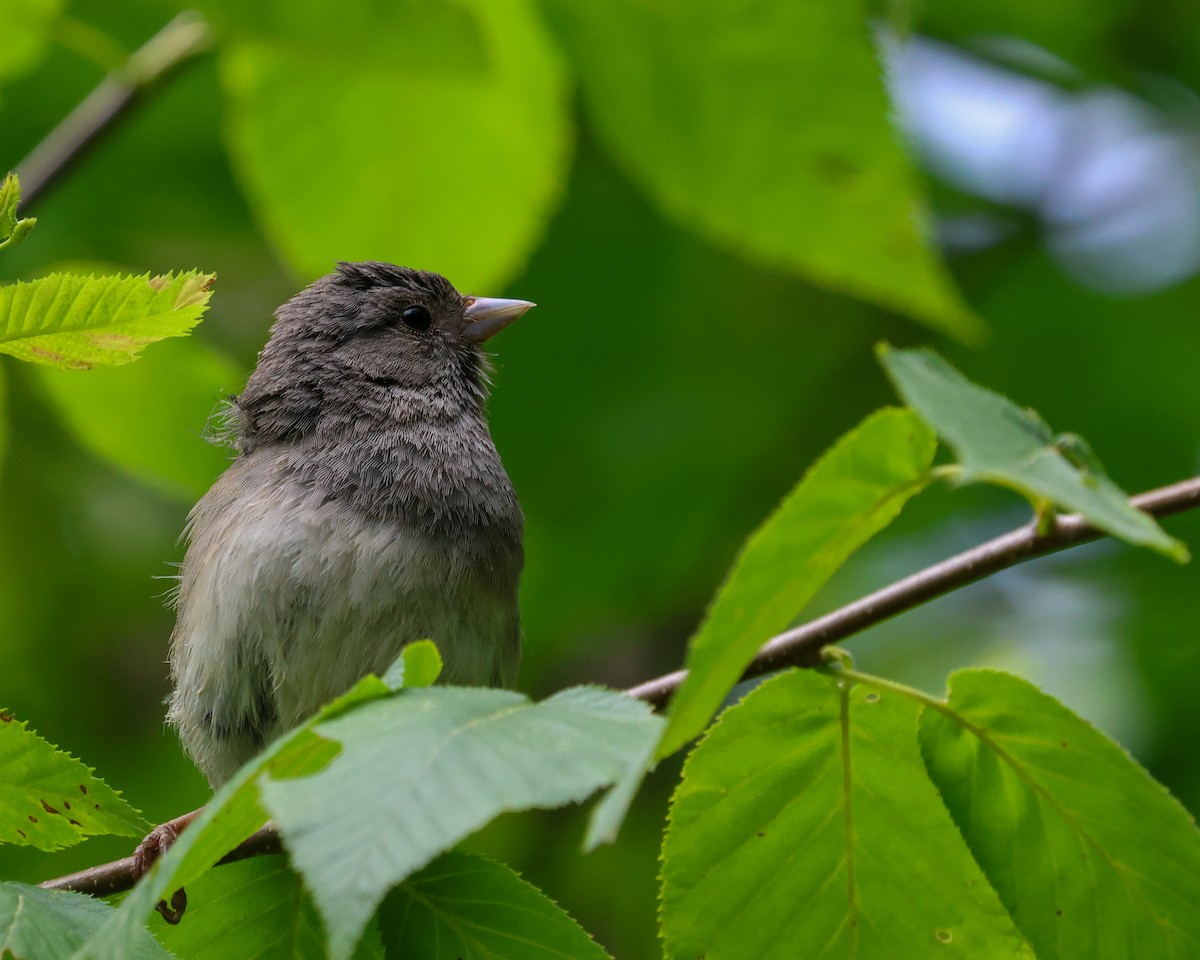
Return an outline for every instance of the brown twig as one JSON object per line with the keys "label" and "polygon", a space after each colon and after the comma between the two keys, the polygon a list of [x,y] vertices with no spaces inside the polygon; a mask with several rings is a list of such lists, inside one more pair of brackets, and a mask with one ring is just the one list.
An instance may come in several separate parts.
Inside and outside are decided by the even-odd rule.
{"label": "brown twig", "polygon": [[113,71],[48,134],[16,167],[21,187],[23,213],[28,211],[38,195],[88,152],[142,96],[188,59],[209,48],[212,40],[210,27],[197,12],[185,11],[177,16],[128,58],[122,66]]}
{"label": "brown twig", "polygon": [[[1039,535],[1034,522],[929,567],[813,621],[770,639],[742,674],[744,680],[787,667],[813,665],[821,648],[860,632],[891,617],[1023,561],[1100,538],[1107,535],[1077,515],[1061,515],[1048,532]],[[42,883],[44,888],[76,891],[102,896],[129,889],[133,883],[133,857]],[[1132,497],[1131,503],[1148,513],[1160,518],[1200,506],[1200,476]],[[687,671],[677,671],[631,688],[626,693],[661,708],[680,685]],[[246,840],[219,862],[224,863],[281,850],[279,836],[269,824]]]}

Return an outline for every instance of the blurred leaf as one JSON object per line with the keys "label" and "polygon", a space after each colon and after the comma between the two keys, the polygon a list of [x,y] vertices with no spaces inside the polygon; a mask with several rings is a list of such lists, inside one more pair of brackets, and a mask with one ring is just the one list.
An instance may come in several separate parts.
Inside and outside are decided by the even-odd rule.
{"label": "blurred leaf", "polygon": [[279,829],[295,866],[304,877],[328,931],[330,956],[347,957],[384,894],[407,876],[502,812],[575,803],[623,778],[661,732],[661,722],[646,705],[621,694],[596,688],[571,688],[537,704],[509,690],[444,687],[407,690],[317,725],[314,732],[341,745],[341,754],[322,772],[295,780],[265,779],[261,785],[263,803]]}
{"label": "blurred leaf", "polygon": [[559,196],[568,146],[567,95],[557,55],[527,0],[464,0],[336,8],[313,1],[275,6],[260,26],[224,8],[232,38],[221,50],[221,78],[229,100],[228,147],[250,200],[274,242],[300,275],[328,273],[336,260],[379,259],[439,270],[465,290],[487,292],[497,288],[525,262]]}
{"label": "blurred leaf", "polygon": [[1041,958],[1101,960],[1120,957],[1179,958],[1200,955],[1200,835],[1192,817],[1117,744],[1023,679],[996,672],[972,670],[952,675],[947,713],[925,710],[920,723],[920,743],[929,772],[977,861],[1017,924]]}
{"label": "blurred leaf", "polygon": [[[189,903],[184,923],[169,925],[155,914],[151,929],[162,944],[183,960],[252,960],[259,957],[274,960],[325,960],[323,927],[297,873],[289,868],[285,856],[266,856],[235,862],[210,871],[187,885]],[[378,931],[369,930],[353,956],[357,960],[384,957]]]}
{"label": "blurred leaf", "polygon": [[207,420],[223,398],[236,391],[246,376],[229,359],[193,338],[164,343],[136,364],[97,369],[87,376],[43,366],[36,367],[41,383],[72,433],[91,451],[170,494],[193,500],[203,494],[232,457],[232,451],[207,441],[202,434]]}
{"label": "blurred leaf", "polygon": [[905,313],[962,339],[976,339],[982,326],[962,302],[940,260],[925,240],[916,175],[888,122],[889,107],[861,5],[813,0],[765,4],[753,0],[581,3],[555,0],[546,3],[573,55],[590,112],[607,147],[665,210],[751,257]]}
{"label": "blurred leaf", "polygon": [[430,640],[420,640],[405,647],[383,676],[383,682],[392,690],[406,688],[431,686],[436,681],[442,670],[443,662],[436,645]]}
{"label": "blurred leaf", "polygon": [[38,65],[48,46],[50,30],[60,15],[64,0],[0,0],[0,24],[4,25],[0,33],[0,81],[16,78],[28,72]]}
{"label": "blurred leaf", "polygon": [[807,473],[770,518],[750,537],[690,645],[686,664],[689,674],[670,703],[668,727],[658,752],[663,757],[679,749],[702,730],[761,645],[789,624],[822,584],[861,546],[896,517],[906,502],[927,485],[936,442],[932,432],[910,411],[887,409],[877,412],[839,440]]}
{"label": "blurred leaf", "polygon": [[[5,958],[16,960],[69,960],[90,935],[114,912],[112,907],[90,896],[66,891],[51,891],[20,883],[0,883],[0,950]],[[149,932],[143,929],[134,936],[124,956],[131,960],[167,960],[171,955],[156,942]]]}
{"label": "blurred leaf", "polygon": [[57,274],[0,287],[0,350],[25,360],[73,369],[89,369],[96,364],[124,364],[136,358],[143,346],[166,337],[186,335],[196,324],[206,309],[215,275],[191,271],[179,274],[99,277]]}
{"label": "blurred leaf", "polygon": [[464,853],[446,853],[403,882],[386,897],[380,912],[380,926],[388,957],[430,960],[601,960],[609,956],[563,909],[505,865]]}
{"label": "blurred leaf", "polygon": [[[8,172],[0,186],[0,249],[20,243],[29,233],[37,222],[35,218],[18,219],[17,213],[20,191],[18,179],[14,174]],[[0,23],[4,22],[2,9],[0,11]]]}
{"label": "blurred leaf", "polygon": [[897,350],[883,344],[878,348],[881,361],[903,399],[916,410],[958,454],[964,481],[992,482],[1015,490],[1036,504],[1040,499],[1079,513],[1097,527],[1130,543],[1147,546],[1183,563],[1189,558],[1185,545],[1166,534],[1152,517],[1129,504],[1127,495],[1109,479],[1085,441],[1072,435],[1055,436],[1035,412],[1018,407],[1005,397],[972,383],[932,350]]}
{"label": "blurred leaf", "polygon": [[57,749],[7,712],[0,709],[0,842],[34,846],[42,850],[55,850],[76,844],[88,836],[115,834],[121,836],[142,836],[150,826],[119,794],[95,776],[93,770],[68,754]]}
{"label": "blurred leaf", "polygon": [[972,858],[924,771],[916,737],[918,704],[902,695],[856,686],[841,690],[838,681],[810,671],[792,670],[760,686],[741,703],[728,709],[688,759],[673,801],[662,856],[661,928],[667,958],[731,958],[872,957],[927,959],[943,948],[957,956],[993,960],[1000,957],[1033,958]]}

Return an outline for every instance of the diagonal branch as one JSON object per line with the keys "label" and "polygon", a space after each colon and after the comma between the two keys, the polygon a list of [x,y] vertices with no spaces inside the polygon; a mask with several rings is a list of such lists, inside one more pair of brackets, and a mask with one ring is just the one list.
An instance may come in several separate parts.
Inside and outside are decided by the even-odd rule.
{"label": "diagonal branch", "polygon": [[212,40],[210,28],[204,19],[195,11],[185,11],[177,16],[128,58],[124,64],[113,71],[50,132],[16,167],[21,186],[23,212],[28,211],[35,198],[79,160],[118,122],[141,97],[182,64],[210,47]]}
{"label": "diagonal branch", "polygon": [[[1033,522],[911,575],[828,614],[768,640],[741,677],[747,680],[786,667],[814,665],[821,647],[840,641],[894,616],[1023,561],[1101,538],[1108,535],[1077,515],[1061,515],[1046,533],[1039,533]],[[134,883],[132,857],[45,882],[41,886],[50,889],[69,890],[103,896],[130,889]],[[1200,507],[1200,476],[1131,497],[1131,504],[1158,518]],[[678,671],[630,688],[626,693],[661,708],[686,677],[686,671]],[[278,834],[269,824],[241,844],[220,862],[227,862],[281,850]]]}

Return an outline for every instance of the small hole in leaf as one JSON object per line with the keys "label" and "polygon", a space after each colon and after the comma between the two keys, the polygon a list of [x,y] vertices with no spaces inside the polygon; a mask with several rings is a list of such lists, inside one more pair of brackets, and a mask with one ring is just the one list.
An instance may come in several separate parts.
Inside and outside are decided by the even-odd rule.
{"label": "small hole in leaf", "polygon": [[949,943],[952,939],[952,935],[950,931],[946,930],[939,930],[935,932],[935,936],[938,941],[942,943]]}
{"label": "small hole in leaf", "polygon": [[864,698],[865,702],[870,703],[877,703],[880,699],[880,695],[875,692],[871,692],[866,694]]}

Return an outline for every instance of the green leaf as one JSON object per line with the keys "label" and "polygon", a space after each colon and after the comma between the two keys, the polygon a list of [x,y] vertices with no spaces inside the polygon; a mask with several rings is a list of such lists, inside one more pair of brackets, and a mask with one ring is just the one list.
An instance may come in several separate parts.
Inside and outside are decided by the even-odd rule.
{"label": "green leaf", "polygon": [[1129,543],[1148,546],[1182,563],[1189,558],[1185,545],[1165,533],[1152,517],[1129,504],[1127,495],[1108,478],[1084,441],[1072,435],[1053,436],[1049,427],[1033,411],[1021,408],[999,394],[970,382],[936,353],[928,349],[896,350],[883,343],[878,349],[881,362],[905,402],[912,406],[957,453],[964,481],[983,481],[1010,487],[1037,504],[1043,499],[1084,516],[1091,524]]}
{"label": "green leaf", "polygon": [[186,335],[196,324],[206,309],[215,275],[190,272],[152,277],[52,275],[0,287],[0,351],[27,360],[72,369],[88,369],[97,364],[121,364],[134,360],[144,346],[165,337]]}
{"label": "green leaf", "polygon": [[57,749],[7,712],[0,709],[0,842],[34,846],[42,850],[56,850],[76,844],[88,836],[104,835],[141,836],[150,826],[119,794],[94,775],[94,771],[80,761]]}
{"label": "green leaf", "polygon": [[687,660],[688,676],[670,704],[668,727],[659,750],[659,757],[674,752],[702,730],[763,642],[787,626],[814,594],[854,551],[891,522],[908,500],[927,485],[936,442],[928,428],[910,411],[887,409],[874,414],[840,440],[809,471],[768,520],[750,537],[690,645]]}
{"label": "green leaf", "polygon": [[559,59],[528,0],[488,0],[335,7],[307,0],[275,6],[262,25],[226,7],[231,39],[221,48],[220,75],[228,100],[227,144],[249,199],[273,242],[301,275],[328,273],[336,260],[379,259],[438,270],[464,290],[483,292],[497,289],[525,263],[559,197],[568,153],[567,92]]}
{"label": "green leaf", "polygon": [[925,234],[917,177],[888,122],[889,107],[864,12],[859,3],[808,0],[763,4],[748,0],[612,0],[603,4],[556,0],[548,5],[579,70],[585,99],[604,144],[664,211],[722,243],[767,264],[792,270],[817,283],[874,301],[964,339],[978,337],[982,325],[965,307]]}
{"label": "green leaf", "polygon": [[740,704],[729,709],[690,756],[674,798],[663,849],[661,915],[665,953],[668,958],[720,960],[749,957],[759,960],[854,957],[925,960],[941,954],[984,960],[1033,957],[973,860],[925,773],[916,737],[918,704],[900,694],[847,685],[811,671],[793,670],[760,686]]}
{"label": "green leaf", "polygon": [[436,646],[431,640],[421,640],[406,646],[383,676],[384,683],[392,690],[406,688],[431,686],[441,673],[443,662]]}
{"label": "green leaf", "polygon": [[165,342],[136,364],[97,369],[88,376],[40,365],[35,368],[44,389],[69,429],[85,447],[133,475],[174,496],[194,500],[204,493],[233,456],[228,449],[204,440],[205,425],[220,401],[239,388],[245,377],[229,359],[194,338]]}
{"label": "green leaf", "polygon": [[[0,883],[0,956],[17,960],[68,960],[93,932],[114,912],[112,907],[90,896],[64,891],[51,891],[15,882]],[[135,935],[125,956],[132,960],[168,960],[170,956],[144,928]]]}
{"label": "green leaf", "polygon": [[537,704],[506,690],[444,687],[411,689],[316,725],[313,732],[342,746],[341,754],[320,773],[297,780],[265,779],[261,785],[263,803],[281,833],[296,868],[303,874],[328,931],[330,955],[345,958],[387,890],[502,812],[576,803],[621,779],[640,762],[661,731],[661,721],[643,704],[621,694],[596,688],[571,688]]}
{"label": "green leaf", "polygon": [[505,865],[463,853],[446,853],[401,884],[386,897],[380,915],[380,926],[388,956],[426,960],[602,960],[608,956],[563,909]]}
{"label": "green leaf", "polygon": [[[17,219],[17,210],[20,194],[19,181],[15,174],[9,172],[0,185],[0,249],[20,243],[29,233],[36,223],[36,218]],[[2,11],[0,11],[0,22],[4,22]]]}
{"label": "green leaf", "polygon": [[928,770],[978,862],[1040,960],[1104,960],[1137,956],[1146,959],[1200,957],[1200,835],[1192,817],[1119,746],[1053,699],[1021,679],[996,672],[973,670],[952,675],[947,713],[927,710],[920,721],[920,741]]}
{"label": "green leaf", "polygon": [[[324,934],[320,921],[297,873],[290,869],[284,856],[264,856],[228,864],[207,873],[187,885],[189,903],[184,922],[171,926],[155,914],[150,927],[160,942],[178,956],[190,960],[325,960]],[[370,929],[354,954],[355,960],[368,960],[385,956],[378,932]]]}

